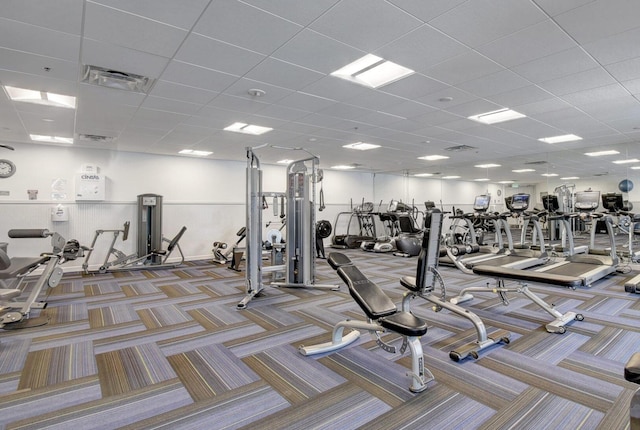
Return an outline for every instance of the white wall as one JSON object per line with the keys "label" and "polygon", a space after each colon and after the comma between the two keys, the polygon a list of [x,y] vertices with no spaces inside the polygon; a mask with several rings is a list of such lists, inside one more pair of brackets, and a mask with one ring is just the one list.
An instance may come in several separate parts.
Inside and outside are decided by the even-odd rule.
{"label": "white wall", "polygon": [[[75,148],[12,143],[16,151],[3,150],[0,157],[12,160],[17,165],[17,173],[8,179],[0,179],[0,191],[9,192],[8,196],[0,195],[0,241],[9,242],[9,254],[13,256],[31,256],[50,249],[46,239],[9,239],[6,232],[12,228],[46,228],[89,245],[97,229],[119,229],[127,220],[132,222],[131,238],[125,243],[118,242],[118,248],[127,254],[135,252],[136,199],[138,194],[155,193],[163,196],[163,234],[170,239],[184,224],[188,229],[180,243],[188,259],[210,258],[212,241],[235,242],[237,230],[245,224],[245,162],[238,162]],[[369,200],[377,206],[383,200],[383,210],[391,199],[413,202],[422,210],[425,201],[431,200],[448,212],[454,207],[470,212],[475,195],[491,192],[493,210],[502,211],[504,197],[517,192],[529,192],[539,203],[539,192],[547,190],[547,183],[534,187],[514,189],[503,185],[379,174],[327,170],[325,166],[323,184],[326,209],[317,214],[317,220],[325,219],[334,224],[337,214]],[[75,202],[74,197],[74,177],[83,164],[96,164],[107,178],[106,200],[99,202]],[[286,187],[286,168],[281,166],[263,164],[263,191],[284,191]],[[599,181],[577,182],[577,189],[590,188],[616,192],[620,178],[605,178]],[[51,222],[50,210],[58,204],[63,204],[69,211],[69,222]],[[104,257],[110,236],[103,235],[90,262],[97,267]],[[52,184],[66,181],[66,199],[54,200],[52,196]],[[640,209],[640,191],[636,188],[628,196]],[[270,210],[263,213],[263,222],[279,221]],[[38,189],[38,199],[31,202],[26,194],[29,189]],[[83,262],[68,263],[68,268],[78,270]],[[640,187],[640,178],[630,178]],[[558,184],[548,183],[551,190]]]}

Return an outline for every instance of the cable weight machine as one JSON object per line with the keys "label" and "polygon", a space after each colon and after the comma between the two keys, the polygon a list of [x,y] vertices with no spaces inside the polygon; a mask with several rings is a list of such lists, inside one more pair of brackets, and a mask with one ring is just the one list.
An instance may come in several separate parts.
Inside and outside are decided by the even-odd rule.
{"label": "cable weight machine", "polygon": [[264,289],[263,274],[270,272],[284,272],[284,282],[273,282],[269,284],[276,287],[299,288],[322,288],[338,290],[339,285],[320,285],[315,283],[316,218],[315,207],[316,183],[322,179],[318,157],[312,155],[292,162],[287,167],[287,188],[285,194],[286,199],[285,254],[282,264],[262,267],[262,203],[265,196],[271,196],[276,193],[262,192],[262,172],[259,159],[254,151],[262,147],[247,148],[246,189],[246,270],[245,275],[246,295],[237,305],[237,309],[245,309],[250,301]]}

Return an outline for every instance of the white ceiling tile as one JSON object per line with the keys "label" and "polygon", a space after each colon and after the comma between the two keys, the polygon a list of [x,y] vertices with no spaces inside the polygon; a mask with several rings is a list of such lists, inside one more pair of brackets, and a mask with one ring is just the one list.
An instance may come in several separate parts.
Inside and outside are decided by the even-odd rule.
{"label": "white ceiling tile", "polygon": [[561,51],[575,47],[576,43],[551,20],[546,20],[476,48],[481,53],[487,56],[493,60],[508,68],[534,60]]}
{"label": "white ceiling tile", "polygon": [[154,96],[194,103],[201,105],[206,104],[219,94],[218,92],[205,90],[201,88],[197,88],[162,80],[158,80],[153,86],[149,94]]}
{"label": "white ceiling tile", "polygon": [[107,43],[98,42],[94,40],[84,39],[83,43],[81,59],[82,64],[98,66],[107,69],[136,74],[153,78],[158,78],[169,62],[167,58]]}
{"label": "white ceiling tile", "polygon": [[179,113],[188,115],[192,115],[198,112],[199,110],[204,104],[199,104],[170,99],[161,97],[148,96],[140,107],[148,109],[160,110],[161,111]]}
{"label": "white ceiling tile", "polygon": [[614,78],[602,68],[596,68],[586,71],[577,73],[560,78],[540,83],[541,87],[550,92],[560,96],[581,91],[602,87],[612,84],[616,82]]}
{"label": "white ceiling tile", "polygon": [[373,125],[385,127],[396,123],[404,119],[395,115],[389,114],[383,112],[373,111],[368,111],[368,113],[356,119],[360,122]]}
{"label": "white ceiling tile", "polygon": [[429,24],[456,39],[472,47],[476,47],[542,21],[547,18],[532,2],[514,1],[503,2],[481,1],[468,1],[430,21]]}
{"label": "white ceiling tile", "polygon": [[563,95],[563,99],[570,103],[577,105],[589,104],[594,102],[629,98],[633,99],[621,84],[613,84]]}
{"label": "white ceiling tile", "polygon": [[406,99],[390,94],[386,93],[382,91],[369,89],[369,90],[358,97],[347,99],[345,102],[358,106],[369,109],[380,111],[384,111],[387,107],[395,105],[406,100]]}
{"label": "white ceiling tile", "polygon": [[323,115],[325,115],[340,118],[342,119],[355,120],[371,112],[370,110],[351,105],[344,103],[334,103],[334,104],[316,112]]}
{"label": "white ceiling tile", "polygon": [[228,87],[238,79],[237,77],[232,75],[174,60],[167,67],[161,77],[164,80],[187,86],[218,92],[222,91]]}
{"label": "white ceiling tile", "polygon": [[632,79],[636,79],[640,78],[640,56],[632,59],[622,61],[607,65],[605,68],[613,77],[619,81],[627,81]]}
{"label": "white ceiling tile", "polygon": [[576,47],[529,62],[512,68],[513,71],[534,83],[538,83],[558,78],[583,71],[592,69],[600,66],[590,56],[581,49]]}
{"label": "white ceiling tile", "polygon": [[110,43],[170,58],[174,55],[177,49],[187,35],[187,31],[149,19],[93,3],[87,2],[85,6],[85,14],[84,37],[97,40],[106,43]]}
{"label": "white ceiling tile", "polygon": [[49,29],[76,35],[80,35],[82,23],[82,6],[83,0],[57,0],[53,2],[49,0],[29,0],[27,7],[25,7],[25,0],[3,0],[0,12],[0,17],[23,22],[37,26],[44,27]]}
{"label": "white ceiling tile", "polygon": [[299,90],[322,78],[323,74],[275,59],[267,58],[246,74],[247,78],[294,90]]}
{"label": "white ceiling tile", "polygon": [[636,79],[634,79],[622,82],[621,84],[632,94],[637,96],[640,92],[640,78]]}
{"label": "white ceiling tile", "polygon": [[[247,114],[254,113],[264,108],[269,104],[263,103],[257,100],[252,100],[241,97],[230,96],[225,94],[221,94],[206,105],[212,107],[216,107],[222,109],[246,113]],[[246,120],[241,122],[247,122]]]}
{"label": "white ceiling tile", "polygon": [[191,34],[185,41],[176,54],[175,59],[184,62],[218,71],[235,75],[242,76],[263,60],[265,56],[252,51],[247,50],[197,34]]}
{"label": "white ceiling tile", "polygon": [[2,58],[3,68],[12,67],[12,71],[27,74],[46,77],[50,79],[58,79],[76,82],[78,73],[77,63],[69,61],[8,49],[0,48],[0,58]]}
{"label": "white ceiling tile", "polygon": [[301,30],[301,26],[249,5],[236,0],[217,0],[214,7],[208,7],[194,28],[194,32],[237,46],[265,54],[270,54]]}
{"label": "white ceiling tile", "polygon": [[465,2],[467,0],[432,0],[428,1],[420,0],[391,0],[390,3],[391,3],[420,19],[427,22],[448,11],[460,4]]}
{"label": "white ceiling tile", "polygon": [[273,53],[273,57],[293,64],[323,73],[328,74],[346,65],[363,56],[365,53],[336,40],[323,35],[309,29],[306,29],[297,34],[281,47]]}
{"label": "white ceiling tile", "polygon": [[[177,2],[173,0],[138,0],[134,1],[126,0],[91,0],[91,2],[100,4],[141,16],[157,21],[184,29],[191,29],[208,4],[210,0],[181,0]],[[39,0],[43,2],[47,0]]]}
{"label": "white ceiling tile", "polygon": [[47,77],[46,74],[40,75],[35,75],[0,69],[0,84],[29,89],[42,89],[53,93],[73,96],[77,95],[77,86],[76,82]]}
{"label": "white ceiling tile", "polygon": [[515,109],[515,110],[528,116],[533,116],[540,113],[549,112],[553,112],[559,110],[564,109],[572,106],[564,100],[557,98],[549,98],[541,100],[508,107]]}
{"label": "white ceiling tile", "polygon": [[460,89],[466,91],[480,97],[487,97],[496,94],[529,86],[530,82],[509,70],[504,70],[469,81],[463,82],[456,86]]}
{"label": "white ceiling tile", "polygon": [[489,96],[486,98],[500,105],[512,108],[516,106],[533,103],[552,98],[555,96],[535,85],[530,85],[528,86],[505,92]]}
{"label": "white ceiling tile", "polygon": [[584,45],[584,49],[598,61],[604,65],[610,64],[638,57],[640,57],[640,44],[637,43],[640,38],[640,28],[636,28],[631,30],[621,33]]}
{"label": "white ceiling tile", "polygon": [[155,128],[159,130],[170,130],[189,117],[188,115],[142,108],[137,110],[131,119],[131,123],[134,125],[150,128]]}
{"label": "white ceiling tile", "polygon": [[300,92],[296,92],[279,101],[278,104],[287,107],[309,112],[314,112],[324,108],[333,104],[335,100],[328,99],[310,94]]}
{"label": "white ceiling tile", "polygon": [[554,16],[559,14],[595,1],[596,0],[565,0],[561,1],[553,0],[535,0],[535,3],[551,16]]}
{"label": "white ceiling tile", "polygon": [[445,61],[427,69],[423,72],[428,76],[437,80],[453,85],[467,81],[503,70],[505,69],[496,63],[476,52],[469,52]]}
{"label": "white ceiling tile", "polygon": [[453,39],[445,34],[427,25],[423,25],[394,41],[376,50],[374,53],[381,57],[417,71],[421,72],[439,63],[456,56],[470,51],[469,48]]}
{"label": "white ceiling tile", "polygon": [[372,90],[364,86],[355,84],[346,80],[329,75],[322,78],[303,88],[303,92],[311,94],[321,97],[339,101],[343,101],[355,98],[369,93]]}
{"label": "white ceiling tile", "polygon": [[77,61],[80,46],[80,36],[69,34],[11,20],[0,18],[0,46],[14,50],[46,56],[69,61]]}
{"label": "white ceiling tile", "polygon": [[384,112],[389,114],[406,118],[412,118],[424,114],[435,111],[435,108],[424,104],[409,100],[400,103],[389,106],[384,109]]}
{"label": "white ceiling tile", "polygon": [[274,104],[271,104],[256,112],[255,115],[257,117],[262,117],[273,118],[286,121],[295,121],[308,115],[309,112],[278,105]]}
{"label": "white ceiling tile", "polygon": [[448,111],[447,112],[455,114],[465,118],[469,116],[494,111],[500,109],[504,107],[491,102],[485,99],[476,99],[469,102],[453,106],[447,106],[444,110]]}
{"label": "white ceiling tile", "polygon": [[421,25],[422,22],[392,5],[382,0],[343,0],[321,16],[310,25],[311,28],[330,37],[367,52],[372,52],[380,47],[389,43]]}
{"label": "white ceiling tile", "polygon": [[[286,97],[294,92],[293,90],[272,85],[266,83],[245,78],[241,78],[225,89],[224,93],[227,95],[258,101],[262,103],[273,103]],[[249,91],[254,89],[261,90],[265,93],[261,96],[257,96],[249,94]]]}
{"label": "white ceiling tile", "polygon": [[634,97],[630,96],[629,97],[605,100],[599,100],[596,102],[581,105],[580,109],[599,120],[607,122],[632,117],[636,117],[640,118],[640,103]]}
{"label": "white ceiling tile", "polygon": [[315,0],[312,2],[301,2],[298,0],[244,0],[244,2],[266,11],[304,26],[308,25],[319,16],[320,16],[340,0]]}
{"label": "white ceiling tile", "polygon": [[430,126],[434,126],[454,121],[461,119],[461,115],[455,115],[451,113],[441,110],[433,112],[428,113],[415,117],[413,120],[419,123],[424,127],[428,125]]}
{"label": "white ceiling tile", "polygon": [[416,73],[387,85],[377,88],[382,92],[409,99],[414,98],[419,98],[435,92],[441,91],[447,88],[448,85],[423,75]]}
{"label": "white ceiling tile", "polygon": [[572,9],[555,17],[556,22],[580,43],[584,44],[617,34],[638,27],[638,16],[640,16],[640,3],[635,1],[623,0],[597,0],[580,7]]}

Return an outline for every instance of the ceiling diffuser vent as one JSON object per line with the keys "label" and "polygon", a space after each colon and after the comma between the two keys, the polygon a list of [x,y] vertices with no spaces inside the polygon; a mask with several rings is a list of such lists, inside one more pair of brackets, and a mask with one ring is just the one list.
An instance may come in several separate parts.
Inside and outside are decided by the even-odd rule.
{"label": "ceiling diffuser vent", "polygon": [[526,162],[523,164],[528,165],[542,165],[547,164],[547,161],[542,161],[542,160],[540,161],[536,161]]}
{"label": "ceiling diffuser vent", "polygon": [[602,173],[596,173],[592,175],[595,177],[607,176],[609,172],[600,172]]}
{"label": "ceiling diffuser vent", "polygon": [[97,143],[109,143],[113,141],[114,137],[100,135],[88,134],[79,134],[78,137],[80,141],[90,142]]}
{"label": "ceiling diffuser vent", "polygon": [[454,146],[446,148],[444,148],[444,150],[452,152],[459,152],[472,150],[477,148],[467,145],[457,145],[459,146]]}
{"label": "ceiling diffuser vent", "polygon": [[116,89],[147,94],[151,88],[155,80],[151,78],[135,74],[103,68],[97,66],[85,65],[83,71],[82,82],[105,87]]}

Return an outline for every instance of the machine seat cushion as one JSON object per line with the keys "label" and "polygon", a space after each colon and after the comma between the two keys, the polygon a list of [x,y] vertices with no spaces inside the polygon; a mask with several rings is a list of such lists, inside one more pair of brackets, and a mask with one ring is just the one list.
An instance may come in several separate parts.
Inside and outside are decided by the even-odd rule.
{"label": "machine seat cushion", "polygon": [[624,370],[624,375],[626,380],[639,384],[640,384],[640,352],[635,352],[630,358],[626,364]]}
{"label": "machine seat cushion", "polygon": [[475,274],[497,278],[518,280],[522,281],[543,283],[562,286],[570,288],[576,288],[583,285],[584,280],[578,277],[565,275],[517,269],[505,268],[500,266],[478,265],[472,269]]}
{"label": "machine seat cushion", "polygon": [[336,270],[340,267],[353,264],[349,257],[342,253],[336,252],[332,252],[334,253],[330,253],[327,259],[328,262],[333,269]]}
{"label": "machine seat cushion", "polygon": [[339,268],[337,272],[341,278],[347,285],[351,295],[368,317],[374,320],[394,314],[397,310],[395,305],[379,286],[367,279],[358,268],[352,265],[347,265]]}
{"label": "machine seat cushion", "polygon": [[416,277],[410,276],[405,276],[400,279],[400,284],[404,287],[412,291],[418,292],[421,289],[415,284],[417,284]]}
{"label": "machine seat cushion", "polygon": [[428,329],[427,324],[425,321],[408,312],[398,312],[390,316],[379,319],[380,324],[385,328],[405,336],[422,336],[426,334]]}
{"label": "machine seat cushion", "polygon": [[17,257],[11,258],[11,265],[6,269],[0,271],[0,279],[10,279],[28,273],[32,269],[45,262],[50,258],[46,256],[41,257]]}

